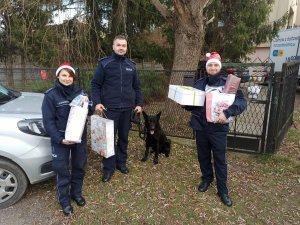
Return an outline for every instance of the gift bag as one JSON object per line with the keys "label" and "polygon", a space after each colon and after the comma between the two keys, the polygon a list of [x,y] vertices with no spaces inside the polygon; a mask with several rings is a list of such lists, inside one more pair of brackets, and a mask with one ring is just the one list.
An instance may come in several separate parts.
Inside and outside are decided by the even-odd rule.
{"label": "gift bag", "polygon": [[[231,94],[221,93],[217,91],[213,91],[206,94],[206,117],[208,122],[215,122],[218,117],[220,112],[232,105],[235,99],[235,94]],[[226,121],[225,123],[233,122],[234,118],[233,117],[229,117]]]}
{"label": "gift bag", "polygon": [[91,146],[92,150],[104,157],[107,158],[114,155],[115,154],[114,147],[114,121],[102,117],[98,115],[92,115],[91,118]]}
{"label": "gift bag", "polygon": [[231,74],[229,76],[228,74],[223,92],[229,94],[236,94],[240,84],[241,78],[238,77]]}
{"label": "gift bag", "polygon": [[86,102],[81,106],[75,105],[71,107],[71,109],[69,115],[65,132],[65,139],[69,141],[72,141],[76,143],[81,143],[81,139],[85,125],[88,112],[88,102]]}

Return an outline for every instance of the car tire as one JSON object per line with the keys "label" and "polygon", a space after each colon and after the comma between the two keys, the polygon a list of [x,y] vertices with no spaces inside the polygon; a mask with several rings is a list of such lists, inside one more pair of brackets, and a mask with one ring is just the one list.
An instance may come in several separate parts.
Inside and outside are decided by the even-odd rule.
{"label": "car tire", "polygon": [[8,160],[0,158],[0,209],[2,209],[10,206],[16,203],[24,194],[26,190],[28,185],[28,181],[26,176],[24,172],[17,165],[13,163]]}

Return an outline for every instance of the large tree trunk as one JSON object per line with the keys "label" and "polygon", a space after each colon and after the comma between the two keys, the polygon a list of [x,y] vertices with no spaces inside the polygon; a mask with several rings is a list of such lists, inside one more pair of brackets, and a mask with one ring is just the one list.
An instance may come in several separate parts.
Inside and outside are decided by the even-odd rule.
{"label": "large tree trunk", "polygon": [[[195,75],[195,72],[186,72],[189,71],[196,71],[201,54],[204,41],[204,36],[205,32],[204,23],[203,10],[210,0],[173,0],[174,11],[168,9],[166,5],[162,4],[160,0],[150,0],[152,3],[173,28],[175,36],[175,44],[173,64],[173,71],[171,75],[170,84],[176,84],[180,85],[184,84],[183,79],[185,75]],[[177,104],[170,100],[168,100],[165,105],[165,113],[175,114],[179,120],[189,117],[189,113],[184,110]],[[174,71],[176,70],[186,71],[184,73]]]}
{"label": "large tree trunk", "polygon": [[150,0],[151,2],[157,9],[161,14],[169,23],[172,27],[174,31],[175,37],[175,44],[173,64],[172,70],[196,70],[199,61],[204,40],[205,28],[204,24],[205,22],[205,18],[203,15],[203,9],[209,4],[209,0],[173,0],[174,11],[168,9],[166,5],[162,4],[160,0]]}
{"label": "large tree trunk", "polygon": [[199,30],[195,30],[195,33],[191,34],[186,34],[183,29],[178,27],[175,32],[175,44],[173,64],[172,69],[173,71],[170,82],[174,84],[182,85],[184,77],[181,71],[184,71],[184,75],[195,75],[195,72],[186,72],[189,71],[195,71],[197,68],[199,60],[201,56],[201,51],[204,39],[203,31],[199,32]]}
{"label": "large tree trunk", "polygon": [[200,58],[202,46],[203,44],[204,35],[197,31],[196,30],[194,34],[189,35],[183,32],[181,28],[178,28],[175,32],[175,44],[173,64],[173,70],[195,70],[197,67]]}

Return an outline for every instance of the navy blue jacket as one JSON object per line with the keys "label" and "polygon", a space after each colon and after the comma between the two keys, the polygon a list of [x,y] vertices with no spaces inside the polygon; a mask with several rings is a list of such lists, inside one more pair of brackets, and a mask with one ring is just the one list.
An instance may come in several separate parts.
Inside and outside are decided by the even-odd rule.
{"label": "navy blue jacket", "polygon": [[[221,131],[228,132],[229,128],[229,124],[212,123],[208,122],[206,118],[206,102],[203,107],[189,106],[185,106],[185,110],[186,109],[192,112],[191,120],[190,125],[194,130],[211,131]],[[227,78],[219,74],[214,76],[206,76],[196,81],[194,85],[194,88],[205,91],[208,86],[212,89],[216,89],[223,90]],[[238,90],[236,95],[235,100],[231,106],[227,109],[223,111],[227,119],[231,116],[236,116],[240,114],[245,110],[247,106],[247,102],[241,90]]]}
{"label": "navy blue jacket", "polygon": [[91,82],[91,96],[94,106],[101,103],[107,108],[115,109],[134,108],[137,106],[143,106],[143,99],[140,86],[140,82],[139,77],[136,70],[135,63],[123,56],[120,56],[114,53],[112,56],[100,59],[93,78]]}
{"label": "navy blue jacket", "polygon": [[[63,139],[65,138],[65,131],[68,119],[69,113],[71,108],[69,105],[74,98],[80,94],[82,94],[82,89],[75,85],[67,86],[62,85],[57,79],[55,82],[55,86],[47,91],[45,93],[44,99],[42,105],[42,109],[43,121],[44,127],[47,133],[51,138],[51,142],[61,144]],[[85,139],[86,135],[86,126],[85,128],[81,139]]]}

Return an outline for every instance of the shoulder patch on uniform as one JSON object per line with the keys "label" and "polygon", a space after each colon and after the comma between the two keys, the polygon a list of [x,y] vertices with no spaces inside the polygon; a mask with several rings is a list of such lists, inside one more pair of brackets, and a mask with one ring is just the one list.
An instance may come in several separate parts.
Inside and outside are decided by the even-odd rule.
{"label": "shoulder patch on uniform", "polygon": [[51,88],[44,92],[44,94],[47,94],[53,90],[54,90],[54,87]]}
{"label": "shoulder patch on uniform", "polygon": [[114,58],[110,57],[105,57],[101,59],[100,58],[99,62],[103,67],[103,68],[107,66],[110,62],[114,61]]}

